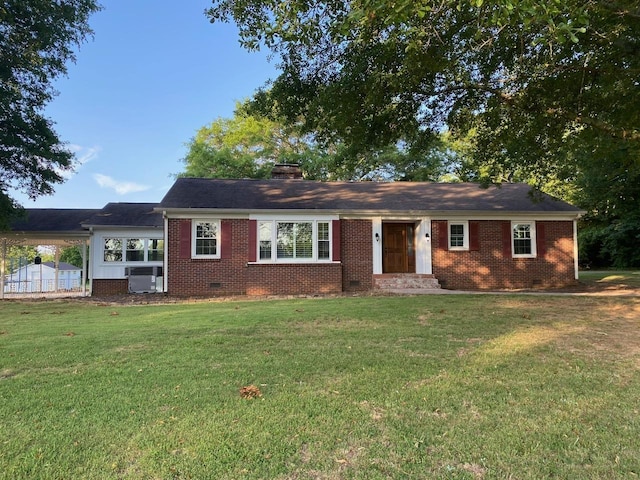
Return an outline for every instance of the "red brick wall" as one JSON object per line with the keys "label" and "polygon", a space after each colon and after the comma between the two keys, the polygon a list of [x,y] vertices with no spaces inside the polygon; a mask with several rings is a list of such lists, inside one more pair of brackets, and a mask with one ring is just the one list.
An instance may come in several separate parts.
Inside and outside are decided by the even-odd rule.
{"label": "red brick wall", "polygon": [[251,295],[284,295],[337,293],[342,292],[342,266],[338,263],[316,264],[261,264],[257,263],[248,265],[246,280],[246,294]]}
{"label": "red brick wall", "polygon": [[122,294],[128,294],[128,279],[93,279],[91,295],[94,296],[104,296]]}
{"label": "red brick wall", "polygon": [[249,220],[241,219],[225,220],[230,226],[232,238],[230,243],[232,248],[231,255],[221,251],[223,259],[190,259],[180,255],[180,220],[171,218],[168,222],[168,281],[167,290],[168,295],[187,296],[210,296],[247,294],[252,295],[334,293],[342,291],[342,267],[341,263],[313,264],[248,264],[249,246]]}
{"label": "red brick wall", "polygon": [[373,236],[372,222],[369,220],[341,220],[342,235],[341,244],[341,253],[343,265],[342,274],[342,283],[344,291],[365,291],[373,289],[372,234]]}
{"label": "red brick wall", "polygon": [[[573,221],[554,221],[536,222],[544,224],[545,250],[542,256],[539,251],[537,258],[519,258],[505,257],[502,248],[502,221],[479,221],[479,251],[450,251],[443,249],[434,241],[433,246],[433,272],[445,288],[454,289],[479,289],[522,288],[560,286],[575,283],[573,252]],[[432,226],[432,239],[439,239],[439,228],[446,227],[446,222],[433,221]]]}
{"label": "red brick wall", "polygon": [[236,295],[245,293],[245,275],[248,250],[248,220],[226,220],[230,227],[232,239],[231,244],[232,250],[230,255],[222,254],[228,258],[214,259],[192,259],[180,254],[180,219],[169,219],[167,236],[168,242],[168,266],[167,270],[168,280],[167,291],[168,295],[187,296],[201,296]]}

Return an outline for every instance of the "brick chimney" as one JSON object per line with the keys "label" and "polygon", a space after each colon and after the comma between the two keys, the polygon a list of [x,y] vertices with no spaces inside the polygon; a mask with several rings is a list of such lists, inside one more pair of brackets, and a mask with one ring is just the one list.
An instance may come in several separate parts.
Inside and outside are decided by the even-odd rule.
{"label": "brick chimney", "polygon": [[273,165],[271,176],[272,179],[302,179],[302,172],[298,164],[289,164],[281,163]]}

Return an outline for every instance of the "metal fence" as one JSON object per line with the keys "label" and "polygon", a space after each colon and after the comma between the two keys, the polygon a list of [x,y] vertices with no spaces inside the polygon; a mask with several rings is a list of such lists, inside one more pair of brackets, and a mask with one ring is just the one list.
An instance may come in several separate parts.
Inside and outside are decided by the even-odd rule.
{"label": "metal fence", "polygon": [[17,281],[5,280],[4,293],[49,293],[78,292],[82,291],[82,284],[80,280],[62,279],[59,280],[56,289],[56,282],[53,280],[25,280]]}

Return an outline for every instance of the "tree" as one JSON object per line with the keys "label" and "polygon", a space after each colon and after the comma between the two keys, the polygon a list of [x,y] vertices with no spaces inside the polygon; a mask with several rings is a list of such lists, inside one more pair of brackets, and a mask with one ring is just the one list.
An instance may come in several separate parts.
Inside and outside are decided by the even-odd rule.
{"label": "tree", "polygon": [[6,258],[7,272],[12,273],[21,267],[33,263],[36,256],[38,256],[38,252],[36,246],[12,246],[7,249]]}
{"label": "tree", "polygon": [[[314,131],[319,138],[343,142],[353,154],[401,142],[411,153],[427,152],[445,130],[456,139],[470,139],[470,146],[461,168],[464,178],[480,182],[524,181],[578,203],[608,224],[637,216],[640,206],[632,185],[640,172],[640,11],[637,1],[513,0],[445,0],[440,2],[407,0],[365,0],[310,2],[299,0],[283,3],[260,0],[215,0],[207,15],[213,21],[235,20],[239,27],[241,43],[251,50],[265,46],[281,57],[282,72],[268,88],[273,107],[284,119],[304,118],[303,131]],[[618,206],[635,198],[631,212]],[[601,192],[605,192],[608,207],[603,210]]]}
{"label": "tree", "polygon": [[[82,257],[82,251],[81,247],[74,245],[63,249],[60,255],[59,261],[68,263],[77,267],[82,268],[83,264]],[[87,249],[87,259],[88,257],[88,247]]]}
{"label": "tree", "polygon": [[188,144],[188,152],[183,161],[186,166],[185,171],[178,176],[222,178],[269,178],[274,163],[298,163],[310,167],[310,162],[319,161],[323,154],[313,143],[310,137],[298,135],[293,127],[286,128],[280,123],[263,115],[254,115],[249,109],[249,102],[237,103],[233,118],[218,118],[209,125],[200,128]]}
{"label": "tree", "polygon": [[261,92],[258,96],[237,105],[232,119],[218,118],[209,125],[200,128],[188,144],[188,151],[183,161],[187,168],[177,176],[190,177],[231,178],[269,178],[274,163],[295,163],[300,165],[305,178],[316,180],[436,180],[447,173],[452,161],[451,152],[445,139],[434,143],[428,152],[415,153],[397,144],[357,151],[341,143],[317,142],[314,133],[299,133],[299,122],[287,126],[274,115],[268,92]]}
{"label": "tree", "polygon": [[634,99],[638,90],[640,11],[635,1],[618,2],[542,0],[486,2],[480,0],[431,2],[366,0],[311,2],[296,0],[283,4],[261,0],[216,0],[207,15],[213,20],[235,20],[240,29],[241,42],[249,48],[258,48],[261,42],[282,56],[282,72],[270,90],[281,114],[305,119],[307,127],[329,136],[337,134],[350,145],[385,145],[401,139],[413,145],[424,143],[444,126],[464,128],[479,117],[498,126],[505,119],[527,122],[531,117],[538,122],[536,130],[559,127],[565,134],[585,130],[630,142],[640,142],[639,114]]}
{"label": "tree", "polygon": [[73,154],[67,150],[53,129],[53,122],[44,116],[42,110],[55,94],[52,84],[53,80],[67,72],[67,62],[75,60],[74,48],[79,45],[92,33],[87,22],[90,15],[100,9],[95,0],[71,0],[43,1],[5,0],[0,7],[0,176],[0,229],[8,227],[10,217],[16,213],[18,206],[10,194],[10,190],[22,190],[31,198],[53,193],[53,185],[63,182],[62,172],[72,168]]}

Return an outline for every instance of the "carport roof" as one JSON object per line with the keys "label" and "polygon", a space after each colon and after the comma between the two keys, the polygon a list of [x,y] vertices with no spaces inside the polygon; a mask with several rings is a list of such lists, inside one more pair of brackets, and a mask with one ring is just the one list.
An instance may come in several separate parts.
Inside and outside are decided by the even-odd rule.
{"label": "carport roof", "polygon": [[11,229],[12,233],[43,233],[47,232],[56,233],[75,233],[79,234],[83,232],[82,222],[93,215],[100,211],[99,209],[25,209],[25,215],[12,222]]}

